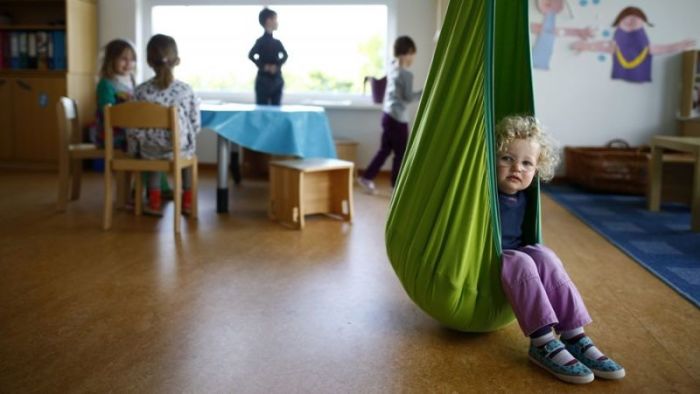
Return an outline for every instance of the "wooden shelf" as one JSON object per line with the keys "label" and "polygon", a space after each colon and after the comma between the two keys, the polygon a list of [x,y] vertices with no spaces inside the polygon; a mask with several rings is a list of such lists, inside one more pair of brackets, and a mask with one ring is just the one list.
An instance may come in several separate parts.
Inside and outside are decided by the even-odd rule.
{"label": "wooden shelf", "polygon": [[[58,45],[54,42],[54,53],[60,60],[64,60],[66,69],[36,69],[35,62],[22,63],[24,68],[16,69],[7,67],[0,69],[0,144],[0,163],[25,163],[32,165],[39,163],[55,168],[57,162],[58,128],[55,102],[64,95],[77,101],[81,118],[81,127],[93,121],[96,112],[95,81],[94,74],[97,69],[97,0],[0,0],[0,13],[2,21],[0,33],[4,35],[26,33],[28,46],[31,36],[39,32],[45,32],[54,39],[58,39]],[[42,60],[41,64],[45,65],[41,48]]]}
{"label": "wooden shelf", "polygon": [[64,76],[68,72],[65,70],[44,70],[22,69],[0,69],[0,77],[22,77],[59,77]]}
{"label": "wooden shelf", "polygon": [[65,25],[59,25],[37,24],[25,24],[27,25],[21,24],[23,25],[0,25],[0,31],[14,31],[21,30],[19,31],[28,30],[63,30],[67,29]]}
{"label": "wooden shelf", "polygon": [[53,3],[57,3],[61,4],[65,2],[65,0],[2,0],[0,3],[19,4],[34,3],[47,3],[51,4]]}

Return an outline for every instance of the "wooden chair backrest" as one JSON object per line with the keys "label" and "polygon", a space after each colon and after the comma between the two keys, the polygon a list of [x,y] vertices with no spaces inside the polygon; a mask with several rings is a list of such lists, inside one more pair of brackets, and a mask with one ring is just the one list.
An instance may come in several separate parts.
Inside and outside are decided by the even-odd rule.
{"label": "wooden chair backrest", "polygon": [[58,130],[59,134],[59,148],[62,152],[70,144],[80,142],[80,126],[77,105],[75,101],[67,97],[60,97],[57,103]]}
{"label": "wooden chair backrest", "polygon": [[180,145],[179,124],[177,114],[177,108],[174,106],[169,107],[154,103],[141,101],[133,101],[120,104],[114,106],[110,105],[105,106],[104,111],[105,145],[105,151],[106,159],[113,157],[113,127],[126,128],[154,128],[170,130],[173,134],[171,138],[174,158],[179,158],[180,154]]}

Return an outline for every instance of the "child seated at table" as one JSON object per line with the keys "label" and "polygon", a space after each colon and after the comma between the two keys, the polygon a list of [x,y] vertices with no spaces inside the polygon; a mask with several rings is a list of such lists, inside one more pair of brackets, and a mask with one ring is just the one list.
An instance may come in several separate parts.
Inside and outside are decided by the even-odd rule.
{"label": "child seated at table", "polygon": [[[147,63],[155,72],[155,77],[139,85],[135,90],[134,95],[136,100],[153,102],[166,106],[176,106],[178,110],[181,155],[189,156],[195,154],[196,136],[201,129],[200,113],[197,100],[191,87],[187,84],[174,78],[173,70],[180,62],[176,41],[171,37],[161,34],[157,34],[150,39],[147,45]],[[147,159],[164,159],[172,157],[172,150],[171,131],[158,129],[128,129],[127,133],[128,153]],[[148,203],[144,211],[151,214],[161,215],[161,173],[151,171],[148,175]],[[191,189],[192,177],[191,168],[183,169],[183,186],[182,205],[183,213],[190,213],[192,204],[192,193]]]}

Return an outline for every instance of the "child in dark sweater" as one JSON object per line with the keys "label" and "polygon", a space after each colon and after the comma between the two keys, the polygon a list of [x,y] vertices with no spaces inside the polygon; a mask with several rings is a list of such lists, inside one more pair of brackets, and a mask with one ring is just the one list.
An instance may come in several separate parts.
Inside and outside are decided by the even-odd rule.
{"label": "child in dark sweater", "polygon": [[259,15],[259,23],[265,30],[264,34],[259,38],[256,41],[248,56],[251,61],[257,66],[258,71],[255,83],[256,104],[261,105],[280,105],[284,83],[281,71],[281,66],[286,62],[288,55],[284,47],[281,42],[273,37],[273,33],[278,27],[277,16],[276,12],[268,8],[264,8]]}

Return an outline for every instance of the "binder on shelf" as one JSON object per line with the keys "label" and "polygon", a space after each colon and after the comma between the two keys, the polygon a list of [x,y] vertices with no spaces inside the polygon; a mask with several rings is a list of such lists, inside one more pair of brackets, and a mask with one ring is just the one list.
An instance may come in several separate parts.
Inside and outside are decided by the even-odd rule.
{"label": "binder on shelf", "polygon": [[10,67],[11,52],[10,37],[10,32],[2,32],[3,39],[2,42],[2,47],[1,49],[3,58],[2,67],[5,69],[9,69]]}
{"label": "binder on shelf", "polygon": [[0,69],[4,69],[5,68],[4,63],[5,56],[4,55],[4,46],[6,38],[5,32],[0,31]]}
{"label": "binder on shelf", "polygon": [[10,69],[16,69],[20,68],[19,47],[19,32],[10,32]]}
{"label": "binder on shelf", "polygon": [[28,41],[27,48],[27,69],[37,69],[37,57],[36,36],[36,32],[29,32],[27,40]]}
{"label": "binder on shelf", "polygon": [[19,68],[24,69],[28,68],[28,33],[23,31],[18,33],[19,35]]}
{"label": "binder on shelf", "polygon": [[49,37],[49,33],[45,31],[36,32],[36,41],[37,63],[37,69],[42,70],[46,70],[49,68],[48,63]]}
{"label": "binder on shelf", "polygon": [[51,36],[52,36],[53,61],[53,65],[52,69],[59,70],[65,70],[67,67],[66,56],[65,31],[61,31],[57,30],[52,32]]}

